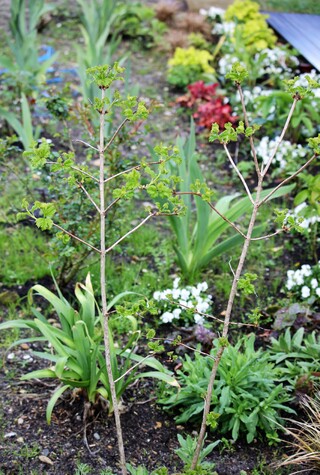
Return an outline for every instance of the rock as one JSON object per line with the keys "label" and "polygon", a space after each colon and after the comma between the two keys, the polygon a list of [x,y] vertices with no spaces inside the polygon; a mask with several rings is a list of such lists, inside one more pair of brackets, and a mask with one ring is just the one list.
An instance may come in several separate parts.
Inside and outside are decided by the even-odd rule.
{"label": "rock", "polygon": [[9,432],[5,434],[4,433],[4,437],[5,439],[9,438],[13,438],[17,436],[18,435],[14,432]]}
{"label": "rock", "polygon": [[42,450],[41,455],[46,456],[50,455],[49,454],[49,449],[46,448]]}
{"label": "rock", "polygon": [[100,435],[99,434],[95,432],[93,435],[93,436],[95,439],[96,440],[100,440]]}
{"label": "rock", "polygon": [[43,463],[50,465],[54,465],[53,461],[48,457],[43,455],[40,455],[39,458],[39,460]]}
{"label": "rock", "polygon": [[20,419],[19,417],[17,421],[18,425],[19,425],[23,424],[24,420],[21,416]]}
{"label": "rock", "polygon": [[24,441],[23,437],[18,437],[17,440],[18,443],[24,443]]}
{"label": "rock", "polygon": [[19,300],[19,296],[16,292],[7,290],[6,290],[0,293],[0,304],[4,305],[8,305],[16,302]]}
{"label": "rock", "polygon": [[21,349],[25,350],[29,350],[30,348],[30,347],[27,343],[23,343],[20,345]]}
{"label": "rock", "polygon": [[9,353],[7,356],[7,360],[11,361],[12,360],[15,358],[15,354],[13,353]]}

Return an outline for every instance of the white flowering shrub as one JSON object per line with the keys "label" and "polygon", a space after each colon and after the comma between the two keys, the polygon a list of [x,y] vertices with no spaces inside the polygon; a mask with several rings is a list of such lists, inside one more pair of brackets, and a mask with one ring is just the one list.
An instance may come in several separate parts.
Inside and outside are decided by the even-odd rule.
{"label": "white flowering shrub", "polygon": [[306,264],[302,265],[300,269],[294,270],[289,270],[287,273],[287,277],[286,288],[301,300],[307,300],[309,304],[315,302],[320,303],[320,260],[317,265],[313,266]]}
{"label": "white flowering shrub", "polygon": [[315,210],[305,202],[303,202],[296,206],[291,214],[296,218],[298,218],[303,217],[303,221],[299,225],[304,229],[309,232],[311,231],[312,226],[316,225],[315,224],[320,222],[320,216],[315,214]]}
{"label": "white flowering shrub", "polygon": [[161,323],[175,323],[180,324],[182,323],[187,326],[191,326],[195,324],[201,324],[205,323],[205,317],[200,313],[209,313],[211,308],[212,300],[212,296],[204,294],[208,288],[206,281],[193,286],[179,287],[180,278],[176,278],[173,283],[173,288],[154,292],[153,297],[156,302],[158,302]]}
{"label": "white flowering shrub", "polygon": [[[299,75],[299,78],[295,84],[297,85],[295,86],[301,86],[306,87],[308,83],[307,79],[305,78],[308,76],[313,80],[317,81],[318,83],[320,80],[320,74],[316,74],[318,73],[313,69],[312,71],[308,73],[304,73]],[[313,96],[316,98],[320,98],[320,88],[313,90]],[[314,104],[316,105],[319,103],[315,102]]]}
{"label": "white flowering shrub", "polygon": [[[253,63],[259,66],[255,74],[258,77],[264,77],[265,75],[274,76],[279,76],[283,79],[291,77],[293,71],[298,66],[299,62],[297,58],[293,55],[291,51],[286,48],[278,47],[272,48],[274,49],[267,48],[255,54],[253,58]],[[239,61],[239,56],[235,52],[233,53],[226,54],[219,60],[218,69],[219,73],[224,77],[229,70],[231,65]],[[222,30],[222,25],[216,25],[215,29]]]}
{"label": "white flowering shrub", "polygon": [[225,10],[221,8],[212,6],[208,8],[210,9],[200,9],[199,13],[204,16],[205,16],[209,19],[215,21],[219,20],[223,20],[225,14]]}
{"label": "white flowering shrub", "polygon": [[[277,169],[277,171],[282,171],[288,168],[288,164],[292,164],[296,168],[299,163],[304,163],[308,150],[299,144],[294,144],[287,140],[283,140],[280,145],[275,157],[274,161],[274,165]],[[279,141],[279,136],[276,136],[273,140],[266,136],[261,139],[260,143],[256,147],[256,151],[258,158],[259,156],[265,165],[271,156]]]}

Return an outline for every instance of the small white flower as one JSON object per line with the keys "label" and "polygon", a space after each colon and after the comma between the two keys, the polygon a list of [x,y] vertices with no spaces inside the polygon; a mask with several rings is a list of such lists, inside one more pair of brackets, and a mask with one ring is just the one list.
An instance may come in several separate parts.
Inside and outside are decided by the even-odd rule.
{"label": "small white flower", "polygon": [[165,312],[165,314],[164,312],[160,318],[161,319],[163,323],[171,323],[174,317],[173,313],[169,312]]}
{"label": "small white flower", "polygon": [[193,297],[197,297],[199,296],[201,291],[200,290],[199,288],[193,287],[192,286],[191,292]]}
{"label": "small white flower", "polygon": [[172,290],[168,289],[164,290],[161,294],[161,299],[164,300],[168,300],[167,297],[167,296],[172,294]]}
{"label": "small white flower", "polygon": [[302,275],[303,275],[307,277],[311,275],[312,273],[311,266],[309,264],[305,264],[301,266],[301,271]]}
{"label": "small white flower", "polygon": [[207,282],[201,282],[203,283],[199,283],[197,286],[197,290],[198,288],[201,292],[205,292],[208,288],[208,286]]}
{"label": "small white flower", "polygon": [[187,301],[190,295],[190,293],[187,289],[183,289],[180,291],[180,295],[182,299],[182,300]]}
{"label": "small white flower", "polygon": [[315,289],[318,287],[318,283],[317,279],[313,278],[311,281],[311,286],[314,290]]}
{"label": "small white flower", "polygon": [[204,322],[204,318],[200,315],[198,314],[194,314],[194,320],[196,324],[198,324],[202,325]]}
{"label": "small white flower", "polygon": [[303,286],[301,290],[301,294],[302,298],[308,298],[310,295],[310,290],[307,286]]}
{"label": "small white flower", "polygon": [[160,301],[161,299],[161,292],[159,291],[155,291],[153,295],[153,297],[156,301]]}
{"label": "small white flower", "polygon": [[196,307],[196,310],[199,312],[205,313],[208,309],[209,308],[209,304],[206,302],[200,302],[202,303],[198,303]]}
{"label": "small white flower", "polygon": [[174,288],[172,291],[172,297],[175,301],[176,300],[180,297],[180,289]]}
{"label": "small white flower", "polygon": [[174,289],[177,289],[180,281],[180,278],[178,277],[174,279],[173,286]]}
{"label": "small white flower", "polygon": [[315,291],[317,296],[320,297],[320,287],[318,287]]}
{"label": "small white flower", "polygon": [[182,299],[180,301],[179,299],[179,303],[184,309],[184,307],[188,307],[188,302]]}
{"label": "small white flower", "polygon": [[173,313],[173,318],[178,319],[180,318],[180,315],[182,310],[179,308],[175,308],[177,309],[174,309],[172,313]]}
{"label": "small white flower", "polygon": [[304,277],[301,271],[296,271],[294,279],[297,285],[303,285],[304,281]]}

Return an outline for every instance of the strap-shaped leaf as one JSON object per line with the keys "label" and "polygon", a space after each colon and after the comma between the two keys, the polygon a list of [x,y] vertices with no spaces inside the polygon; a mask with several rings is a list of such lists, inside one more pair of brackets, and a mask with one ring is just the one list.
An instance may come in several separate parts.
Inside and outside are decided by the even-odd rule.
{"label": "strap-shaped leaf", "polygon": [[46,411],[46,415],[47,423],[50,424],[51,422],[51,420],[52,412],[57,401],[66,390],[70,388],[70,386],[69,385],[65,385],[61,387],[58,387],[54,393],[53,394],[48,403]]}

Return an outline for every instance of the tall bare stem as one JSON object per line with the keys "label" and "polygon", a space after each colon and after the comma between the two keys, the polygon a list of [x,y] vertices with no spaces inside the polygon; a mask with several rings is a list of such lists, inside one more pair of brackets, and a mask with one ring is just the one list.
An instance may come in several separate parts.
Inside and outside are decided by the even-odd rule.
{"label": "tall bare stem", "polygon": [[[234,274],[232,285],[229,296],[224,322],[222,337],[227,339],[231,320],[231,316],[238,285],[246,259],[251,241],[253,240],[252,235],[256,220],[259,207],[269,199],[273,193],[287,182],[296,176],[314,159],[314,155],[306,164],[284,181],[263,199],[260,198],[263,187],[263,182],[268,170],[274,159],[287,130],[295,108],[300,97],[297,93],[294,97],[292,106],[276,147],[270,157],[265,167],[260,169],[256,156],[253,139],[250,140],[253,158],[255,165],[258,181],[254,200],[243,177],[237,167],[235,163],[231,161],[239,176],[253,205],[251,216],[237,268]],[[218,367],[224,351],[225,347],[223,344],[218,349],[212,369],[207,389],[203,413],[203,417],[195,452],[192,460],[191,469],[195,470],[198,463],[200,452],[203,445],[206,432],[207,419],[210,409],[214,384],[216,378]],[[242,90],[240,84],[237,84],[245,118],[246,127],[248,127],[248,120]],[[225,143],[224,147],[229,160],[231,157]]]}
{"label": "tall bare stem", "polygon": [[[105,158],[104,153],[105,149],[104,140],[105,110],[103,109],[100,114],[100,131],[99,150],[100,168],[99,181],[100,203],[100,207],[99,211],[100,215],[100,272],[101,298],[103,318],[105,353],[106,366],[107,370],[113,407],[117,434],[118,445],[122,475],[127,475],[126,463],[120,415],[116,392],[115,384],[112,371],[110,347],[109,324],[109,315],[107,307],[106,282],[106,237],[105,214]],[[103,88],[101,96],[103,101],[105,96],[105,92]]]}
{"label": "tall bare stem", "polygon": [[[236,271],[235,271],[226,311],[222,336],[227,337],[228,335],[232,310],[239,280],[241,275],[248,251],[253,230],[256,220],[262,188],[262,179],[259,180],[256,197],[254,201],[253,209],[246,237]],[[221,346],[218,351],[212,369],[207,389],[207,392],[205,402],[201,427],[194,456],[192,461],[191,470],[195,470],[196,468],[206,432],[207,418],[210,410],[213,388],[216,377],[218,367],[225,348],[225,346]]]}

